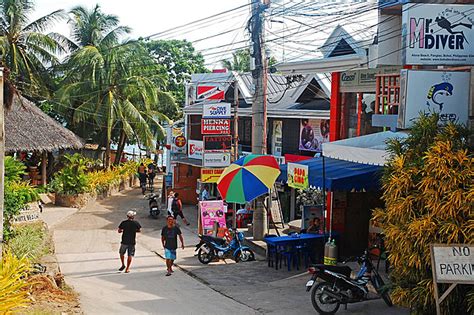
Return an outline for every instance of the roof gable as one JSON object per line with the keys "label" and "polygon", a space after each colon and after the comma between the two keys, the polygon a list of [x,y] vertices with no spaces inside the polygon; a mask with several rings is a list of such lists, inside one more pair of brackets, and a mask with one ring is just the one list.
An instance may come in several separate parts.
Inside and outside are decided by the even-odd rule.
{"label": "roof gable", "polygon": [[357,41],[339,24],[333,31],[326,41],[320,49],[322,51],[324,58],[340,56],[354,54],[362,56],[366,56],[366,51],[361,47],[362,45]]}

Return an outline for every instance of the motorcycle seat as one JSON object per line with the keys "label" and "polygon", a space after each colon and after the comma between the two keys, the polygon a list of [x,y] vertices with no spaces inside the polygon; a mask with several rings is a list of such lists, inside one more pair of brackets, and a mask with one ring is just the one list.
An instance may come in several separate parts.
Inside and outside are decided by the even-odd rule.
{"label": "motorcycle seat", "polygon": [[343,275],[347,277],[350,277],[352,270],[350,267],[346,266],[335,266],[320,264],[316,264],[314,265],[310,265],[322,271],[326,270],[338,273]]}
{"label": "motorcycle seat", "polygon": [[204,241],[208,241],[213,242],[219,245],[225,245],[226,241],[224,239],[208,235],[203,235],[202,238]]}

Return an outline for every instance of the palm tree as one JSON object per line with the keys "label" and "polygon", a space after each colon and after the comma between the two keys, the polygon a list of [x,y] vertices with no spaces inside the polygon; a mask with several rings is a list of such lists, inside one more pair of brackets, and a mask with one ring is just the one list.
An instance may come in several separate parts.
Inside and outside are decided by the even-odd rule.
{"label": "palm tree", "polygon": [[159,90],[166,83],[158,73],[162,73],[159,65],[142,45],[137,42],[131,42],[119,43],[120,36],[129,32],[129,28],[118,26],[118,17],[111,15],[105,15],[100,10],[100,6],[96,7],[90,11],[82,7],[77,7],[71,11],[72,17],[70,21],[72,28],[73,40],[76,44],[75,50],[67,60],[65,64],[65,75],[62,86],[57,95],[59,102],[73,109],[71,117],[73,123],[94,122],[95,126],[105,132],[106,155],[105,162],[106,167],[110,167],[110,148],[114,132],[119,135],[119,151],[121,151],[128,139],[136,140],[150,148],[154,148],[154,140],[158,135],[162,136],[163,132],[160,122],[168,119],[158,111],[158,103],[174,104],[172,97],[166,93]]}
{"label": "palm tree", "polygon": [[57,10],[30,23],[28,16],[34,10],[34,3],[30,0],[4,0],[0,2],[0,51],[1,55],[0,60],[1,66],[6,68],[9,75],[9,82],[6,82],[6,93],[11,92],[8,96],[13,97],[12,90],[16,88],[26,95],[33,98],[45,96],[49,95],[49,88],[50,78],[48,68],[49,67],[58,63],[58,59],[57,55],[66,51],[64,44],[66,39],[59,34],[53,33],[45,34],[44,32],[55,22],[61,19],[65,16],[63,10]]}
{"label": "palm tree", "polygon": [[222,65],[227,69],[231,71],[246,72],[250,71],[250,50],[248,49],[241,49],[232,53],[232,59],[224,60],[221,61]]}

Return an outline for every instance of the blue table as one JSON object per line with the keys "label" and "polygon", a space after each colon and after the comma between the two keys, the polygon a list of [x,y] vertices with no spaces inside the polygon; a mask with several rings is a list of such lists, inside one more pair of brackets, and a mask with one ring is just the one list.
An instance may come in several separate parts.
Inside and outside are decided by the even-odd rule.
{"label": "blue table", "polygon": [[[305,243],[317,241],[325,242],[329,237],[329,233],[322,234],[310,233],[305,233],[303,234],[293,235],[277,237],[278,236],[267,237],[263,239],[267,244],[267,258],[270,267],[270,254],[273,253],[275,254],[275,266],[278,270],[278,259],[281,253],[281,249],[285,247],[295,248],[302,247]],[[333,233],[332,237],[337,237],[339,233]],[[291,268],[288,263],[288,271]]]}

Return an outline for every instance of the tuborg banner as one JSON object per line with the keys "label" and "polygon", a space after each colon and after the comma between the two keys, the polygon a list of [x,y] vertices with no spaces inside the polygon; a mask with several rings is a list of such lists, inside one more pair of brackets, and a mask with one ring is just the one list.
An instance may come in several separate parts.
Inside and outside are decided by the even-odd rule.
{"label": "tuborg banner", "polygon": [[472,12],[474,11],[474,5],[425,4],[416,3],[403,5],[402,14],[403,23],[402,30],[402,43],[404,64],[415,65],[474,65],[474,16]]}

